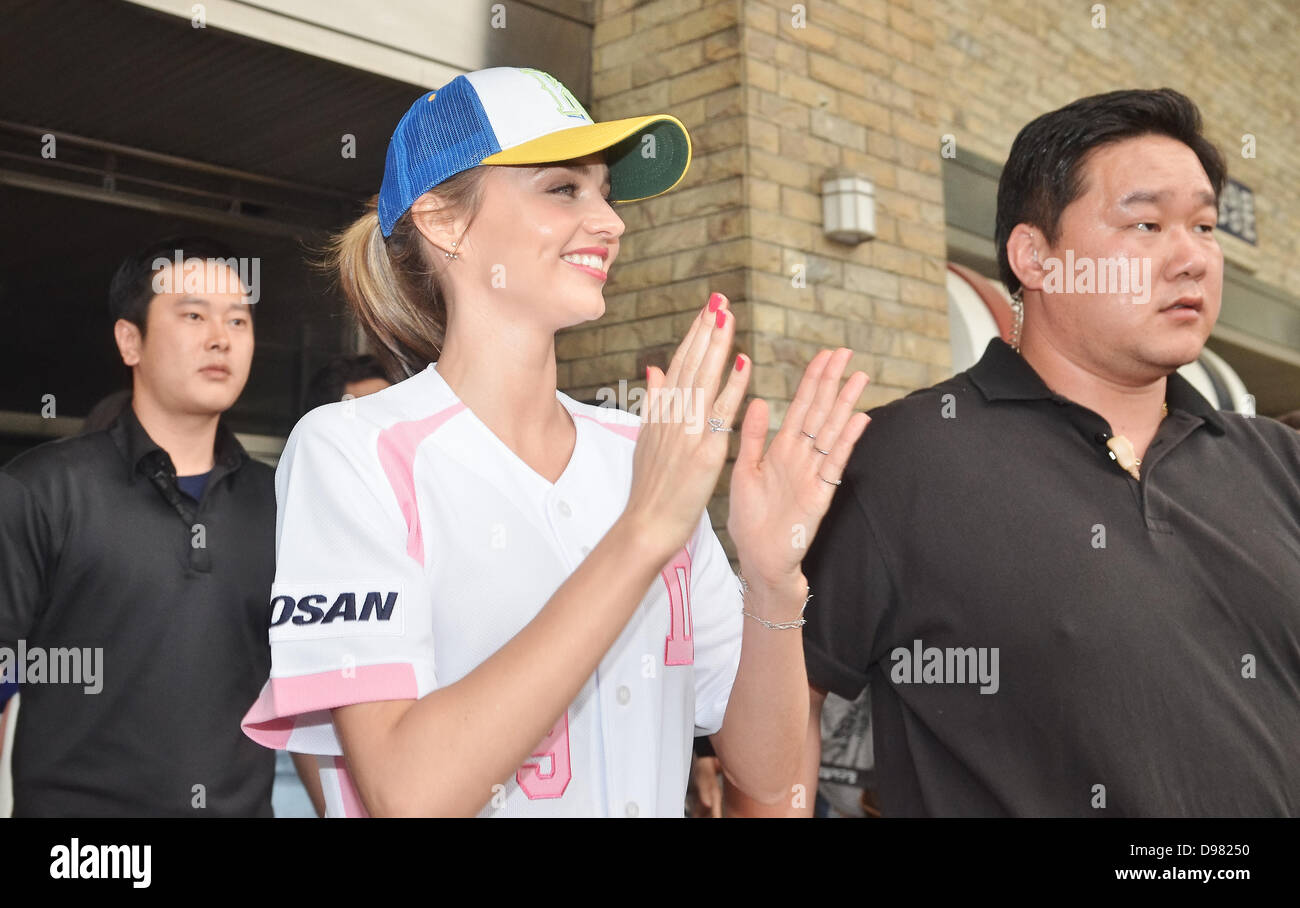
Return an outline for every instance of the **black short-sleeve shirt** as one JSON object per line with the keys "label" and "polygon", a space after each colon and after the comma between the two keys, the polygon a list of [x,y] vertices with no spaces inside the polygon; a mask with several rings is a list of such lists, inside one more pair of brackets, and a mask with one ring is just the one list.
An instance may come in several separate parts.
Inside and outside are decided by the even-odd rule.
{"label": "black short-sleeve shirt", "polygon": [[[274,572],[274,470],[250,458],[224,424],[218,424],[214,468],[199,503],[180,493],[169,455],[152,441],[128,405],[115,424],[103,431],[43,444],[13,459],[0,473],[0,646],[25,663],[13,756],[14,816],[269,816],[275,756],[243,735],[240,720],[270,671],[267,598]],[[37,652],[44,661],[43,676],[35,676]]]}
{"label": "black short-sleeve shirt", "polygon": [[875,410],[803,566],[816,597],[807,612],[805,646],[810,683],[850,699],[871,683],[878,793],[885,815],[1207,816],[1300,814],[1300,435],[1274,420],[1217,412],[1177,373],[1167,381],[1168,410],[1135,480],[1108,455],[1105,419],[1049,390],[1026,361],[997,338],[971,370]]}

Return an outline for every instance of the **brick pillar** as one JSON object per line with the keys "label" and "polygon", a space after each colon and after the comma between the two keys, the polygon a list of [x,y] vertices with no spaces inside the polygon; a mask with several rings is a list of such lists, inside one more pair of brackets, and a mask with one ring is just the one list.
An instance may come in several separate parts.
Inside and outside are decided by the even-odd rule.
{"label": "brick pillar", "polygon": [[[742,42],[748,134],[747,200],[753,244],[747,303],[752,313],[750,340],[759,368],[757,394],[788,401],[808,360],[823,346],[847,345],[857,351],[851,368],[866,370],[872,379],[860,403],[872,407],[944,378],[950,372],[945,275],[946,251],[936,103],[941,81],[916,62],[934,48],[933,19],[901,7],[922,5],[874,0],[808,3],[802,18],[785,2],[750,0],[743,3]],[[830,241],[823,235],[820,186],[825,175],[840,169],[869,178],[875,189],[876,238],[854,247]],[[795,286],[798,271],[806,287]]]}

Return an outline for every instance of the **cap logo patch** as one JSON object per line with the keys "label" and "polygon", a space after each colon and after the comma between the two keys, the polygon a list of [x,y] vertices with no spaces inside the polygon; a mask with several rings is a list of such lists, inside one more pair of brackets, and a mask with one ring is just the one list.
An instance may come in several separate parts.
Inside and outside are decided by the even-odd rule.
{"label": "cap logo patch", "polygon": [[565,86],[548,73],[532,68],[520,68],[521,72],[527,73],[537,80],[541,86],[555,100],[557,112],[565,116],[581,119],[586,122],[590,122],[590,118],[581,105]]}

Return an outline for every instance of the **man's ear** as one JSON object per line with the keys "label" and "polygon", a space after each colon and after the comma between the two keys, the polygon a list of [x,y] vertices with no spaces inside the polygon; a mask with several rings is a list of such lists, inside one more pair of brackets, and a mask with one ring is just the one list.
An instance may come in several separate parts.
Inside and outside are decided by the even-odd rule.
{"label": "man's ear", "polygon": [[139,328],[135,323],[121,317],[114,323],[114,338],[125,366],[134,367],[140,362],[143,340]]}
{"label": "man's ear", "polygon": [[1045,263],[1048,253],[1047,245],[1041,231],[1027,224],[1021,223],[1014,228],[1007,242],[1007,253],[1009,264],[1025,290],[1041,291],[1046,277]]}
{"label": "man's ear", "polygon": [[413,204],[410,211],[414,225],[421,235],[439,251],[445,253],[459,252],[458,243],[463,234],[463,226],[458,219],[447,217],[441,202],[427,192],[418,198]]}

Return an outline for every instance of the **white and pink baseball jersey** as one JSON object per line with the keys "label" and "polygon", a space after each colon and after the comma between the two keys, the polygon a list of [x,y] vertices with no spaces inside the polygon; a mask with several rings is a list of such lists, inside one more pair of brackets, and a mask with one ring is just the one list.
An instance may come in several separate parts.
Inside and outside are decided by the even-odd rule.
{"label": "white and pink baseball jersey", "polygon": [[[577,443],[565,472],[552,484],[525,464],[460,401],[432,364],[421,373],[373,395],[320,407],[301,419],[291,434],[277,470],[277,566],[270,611],[271,677],[242,723],[247,735],[265,746],[318,755],[329,816],[365,815],[331,722],[330,708],[361,702],[419,698],[468,674],[529,623],[618,518],[628,498],[639,418],[620,410],[584,404],[556,391],[576,425]],[[669,562],[591,678],[524,766],[488,793],[482,816],[682,816],[693,738],[720,728],[739,662],[742,632],[741,591],[705,512],[691,540]]]}

